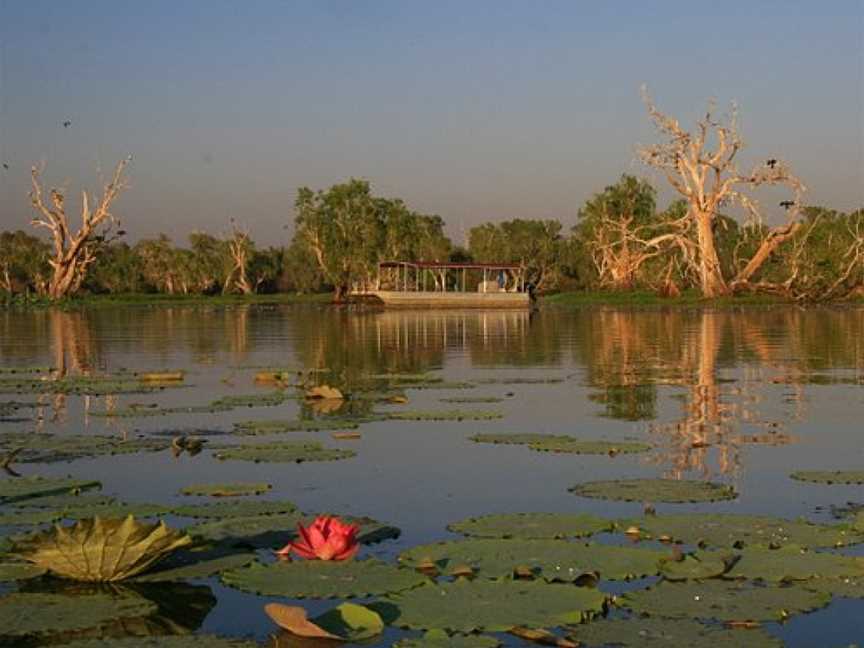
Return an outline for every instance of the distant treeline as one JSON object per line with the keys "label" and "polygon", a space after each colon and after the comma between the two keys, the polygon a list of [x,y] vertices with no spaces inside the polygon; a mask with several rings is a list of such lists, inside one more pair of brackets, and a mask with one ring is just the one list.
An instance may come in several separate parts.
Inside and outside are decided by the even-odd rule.
{"label": "distant treeline", "polygon": [[[645,246],[686,214],[686,204],[680,200],[659,211],[652,185],[627,175],[619,181],[594,195],[578,212],[577,221],[568,227],[557,220],[518,219],[476,226],[468,232],[467,246],[454,245],[445,233],[442,218],[413,212],[400,200],[375,197],[366,181],[354,180],[317,192],[301,188],[296,201],[295,235],[288,246],[259,246],[239,228],[224,236],[193,232],[183,246],[164,235],[130,244],[119,240],[93,242],[93,261],[87,268],[79,290],[91,294],[149,293],[214,295],[227,293],[336,292],[341,296],[355,283],[372,280],[380,260],[512,262],[523,265],[527,278],[539,291],[648,289],[669,292],[699,286],[680,248]],[[768,258],[751,281],[751,286],[784,286],[791,296],[844,296],[863,289],[864,265],[850,263],[864,227],[864,209],[845,214],[823,207],[804,207],[801,228]],[[48,295],[53,250],[49,242],[23,230],[0,233],[0,290],[8,295]],[[762,225],[745,225],[723,216],[714,225],[718,253],[725,276],[733,276],[765,237]]]}
{"label": "distant treeline", "polygon": [[[575,222],[520,219],[482,224],[471,229],[462,245],[455,245],[445,234],[441,217],[417,213],[399,199],[374,196],[368,182],[354,179],[318,192],[302,187],[295,198],[294,237],[287,247],[256,245],[247,231],[232,220],[229,234],[192,233],[184,246],[163,235],[128,245],[111,206],[125,186],[124,172],[129,159],[121,161],[100,196],[83,196],[80,219],[68,216],[63,189],[43,190],[39,168],[33,168],[31,199],[36,214],[32,224],[50,235],[45,241],[22,230],[0,234],[0,291],[13,299],[34,295],[57,300],[81,293],[251,294],[265,292],[331,292],[341,301],[353,288],[375,282],[380,260],[506,262],[520,265],[520,277],[539,291],[648,289],[671,297],[690,287],[706,298],[754,292],[777,294],[794,300],[830,300],[864,295],[864,209],[846,213],[803,203],[804,185],[784,161],[774,157],[758,158],[747,172],[740,168],[738,154],[744,147],[734,109],[728,118],[715,118],[711,107],[690,132],[657,108],[646,92],[643,98],[660,141],[638,149],[640,160],[660,174],[680,198],[660,210],[654,186],[629,174],[592,196],[579,210]],[[763,188],[773,189],[774,201],[763,207],[754,194]],[[433,276],[436,287],[448,287],[457,277]]]}

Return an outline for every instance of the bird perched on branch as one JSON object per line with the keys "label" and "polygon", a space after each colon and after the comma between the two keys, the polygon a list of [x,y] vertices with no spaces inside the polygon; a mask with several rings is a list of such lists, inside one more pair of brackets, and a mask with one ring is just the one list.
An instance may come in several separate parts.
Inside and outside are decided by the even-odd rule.
{"label": "bird perched on branch", "polygon": [[778,161],[777,159],[771,158],[773,159],[769,159],[765,162],[768,167],[773,169],[776,165]]}
{"label": "bird perched on branch", "polygon": [[70,127],[72,123],[70,120],[66,120],[62,122],[63,127],[66,128]]}

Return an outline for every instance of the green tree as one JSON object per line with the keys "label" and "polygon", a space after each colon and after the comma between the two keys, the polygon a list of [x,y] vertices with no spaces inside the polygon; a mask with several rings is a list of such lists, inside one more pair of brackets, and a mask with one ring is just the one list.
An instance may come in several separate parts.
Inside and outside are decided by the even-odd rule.
{"label": "green tree", "polygon": [[35,292],[39,294],[45,294],[47,290],[47,281],[50,274],[49,260],[50,256],[50,247],[46,242],[21,230],[0,232],[0,290],[10,294],[21,292]]}
{"label": "green tree", "polygon": [[520,265],[525,280],[533,284],[538,291],[555,288],[559,279],[562,266],[564,242],[560,234],[562,227],[558,220],[537,220],[516,219],[500,223],[486,223],[469,230],[469,252],[476,261],[486,263],[512,263]]}

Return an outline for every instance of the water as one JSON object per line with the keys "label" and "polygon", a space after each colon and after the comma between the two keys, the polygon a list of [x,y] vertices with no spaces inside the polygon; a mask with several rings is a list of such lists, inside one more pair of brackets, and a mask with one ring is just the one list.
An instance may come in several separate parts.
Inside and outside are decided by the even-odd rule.
{"label": "water", "polygon": [[[864,309],[763,308],[638,310],[595,308],[571,312],[376,312],[307,306],[193,307],[137,307],[0,312],[0,366],[52,366],[72,375],[116,372],[122,369],[186,369],[186,387],[151,394],[87,397],[41,396],[37,422],[0,423],[0,429],[120,435],[182,429],[229,429],[240,420],[297,418],[302,405],[294,399],[276,407],[247,408],[212,414],[183,414],[135,419],[105,419],[90,413],[141,402],[169,406],[207,403],[221,396],[271,391],[252,382],[256,368],[329,369],[347,383],[367,374],[433,372],[447,381],[480,382],[473,390],[408,390],[409,409],[499,409],[503,419],[479,422],[376,422],[361,426],[361,440],[331,440],[329,432],[282,434],[265,440],[317,439],[327,445],[357,450],[357,458],[326,463],[262,464],[217,461],[205,453],[175,458],[169,452],[18,466],[22,474],[71,475],[102,480],[104,492],[135,501],[174,502],[181,487],[199,482],[266,481],[275,487],[266,497],[293,500],[303,509],[367,515],[401,527],[401,538],[365,549],[363,553],[389,559],[409,546],[453,537],[445,525],[470,515],[520,511],[585,511],[613,517],[641,514],[641,505],[577,498],[566,490],[580,481],[626,477],[701,478],[732,484],[741,495],[733,501],[698,505],[657,505],[658,512],[708,511],[768,514],[830,522],[829,506],[864,500],[860,487],[824,486],[790,480],[789,473],[798,469],[864,469],[861,418],[864,400]],[[467,440],[473,433],[490,432],[552,432],[594,438],[648,440],[655,446],[650,453],[614,458],[536,453],[524,447],[477,444]],[[837,599],[828,609],[767,627],[790,646],[845,645],[861,639],[862,600]],[[264,599],[229,589],[210,579],[203,582],[219,600],[201,624],[201,631],[265,638],[274,628],[261,610]],[[492,404],[451,404],[439,399],[457,396],[497,396],[505,400]],[[511,383],[513,379],[547,379],[545,383]],[[312,612],[330,604],[306,603]],[[388,630],[384,644],[400,633]]]}

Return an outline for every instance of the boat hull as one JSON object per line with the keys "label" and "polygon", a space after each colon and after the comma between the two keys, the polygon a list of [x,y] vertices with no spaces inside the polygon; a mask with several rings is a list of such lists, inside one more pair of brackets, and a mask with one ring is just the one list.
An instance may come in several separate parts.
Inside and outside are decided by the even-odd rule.
{"label": "boat hull", "polygon": [[467,308],[490,309],[496,308],[509,309],[527,309],[531,307],[531,301],[528,293],[491,292],[484,293],[476,292],[423,292],[401,291],[366,291],[353,294],[361,299],[379,302],[389,308]]}

